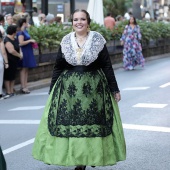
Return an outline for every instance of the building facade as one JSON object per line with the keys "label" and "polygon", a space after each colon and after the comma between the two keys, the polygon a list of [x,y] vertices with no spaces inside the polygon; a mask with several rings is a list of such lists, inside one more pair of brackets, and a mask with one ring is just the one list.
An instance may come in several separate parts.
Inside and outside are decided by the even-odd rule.
{"label": "building facade", "polygon": [[[55,15],[55,16],[57,15],[62,17],[62,21],[65,22],[67,22],[69,20],[70,16],[70,0],[48,0],[48,12]],[[90,0],[75,0],[75,9],[87,9],[88,1]],[[41,9],[41,0],[36,0],[37,8],[37,9]]]}
{"label": "building facade", "polygon": [[158,19],[169,19],[170,17],[170,0],[142,0],[141,3],[141,15],[144,15],[147,10],[150,13],[151,17],[151,18]]}

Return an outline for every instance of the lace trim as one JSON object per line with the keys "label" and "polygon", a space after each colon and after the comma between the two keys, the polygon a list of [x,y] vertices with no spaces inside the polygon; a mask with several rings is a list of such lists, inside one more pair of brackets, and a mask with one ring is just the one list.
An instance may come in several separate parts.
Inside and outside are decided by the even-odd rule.
{"label": "lace trim", "polygon": [[103,48],[106,41],[100,33],[94,31],[90,31],[87,39],[83,48],[83,50],[80,56],[77,55],[76,50],[79,48],[76,42],[75,36],[75,32],[73,32],[67,35],[62,39],[61,44],[62,53],[64,54],[64,57],[68,63],[74,66],[79,65],[84,65],[86,66],[90,64],[95,61],[98,57],[98,55],[101,51]]}

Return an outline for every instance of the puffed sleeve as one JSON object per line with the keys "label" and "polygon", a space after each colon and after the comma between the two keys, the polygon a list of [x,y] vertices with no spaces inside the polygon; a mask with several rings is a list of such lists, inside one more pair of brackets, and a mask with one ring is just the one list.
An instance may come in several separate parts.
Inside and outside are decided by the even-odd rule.
{"label": "puffed sleeve", "polygon": [[58,51],[57,56],[53,70],[52,78],[49,92],[50,93],[55,83],[60,75],[63,71],[65,67],[65,59],[62,57],[63,55],[61,51],[61,46],[60,46]]}
{"label": "puffed sleeve", "polygon": [[109,87],[111,91],[111,92],[116,93],[120,91],[118,87],[114,72],[114,70],[113,70],[110,58],[106,45],[105,44],[103,50],[99,53],[99,57],[98,58],[102,69],[107,79]]}

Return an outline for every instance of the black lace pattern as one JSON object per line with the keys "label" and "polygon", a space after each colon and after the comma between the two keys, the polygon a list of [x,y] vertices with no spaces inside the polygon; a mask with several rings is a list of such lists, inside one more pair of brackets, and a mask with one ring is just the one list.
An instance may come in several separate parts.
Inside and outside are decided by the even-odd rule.
{"label": "black lace pattern", "polygon": [[110,90],[108,86],[107,81],[102,71],[96,70],[98,71],[83,72],[85,73],[77,72],[65,71],[59,78],[56,83],[54,88],[51,100],[51,105],[49,110],[48,121],[48,125],[49,131],[52,136],[63,137],[103,137],[107,136],[112,133],[113,119],[113,114],[114,112],[110,96]]}

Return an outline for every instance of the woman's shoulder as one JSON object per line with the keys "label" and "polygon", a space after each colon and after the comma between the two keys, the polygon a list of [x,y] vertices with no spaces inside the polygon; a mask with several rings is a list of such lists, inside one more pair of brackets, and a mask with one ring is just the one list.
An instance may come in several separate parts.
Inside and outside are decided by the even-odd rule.
{"label": "woman's shoulder", "polygon": [[96,31],[91,31],[90,30],[89,35],[94,38],[104,42],[105,44],[106,42],[106,41],[102,34]]}
{"label": "woman's shoulder", "polygon": [[5,43],[10,42],[10,39],[6,36],[5,35],[4,42]]}
{"label": "woman's shoulder", "polygon": [[17,34],[17,36],[22,35],[23,35],[23,31],[18,31]]}
{"label": "woman's shoulder", "polygon": [[90,31],[89,34],[92,34],[94,36],[103,37],[104,38],[101,33],[100,33],[96,31]]}
{"label": "woman's shoulder", "polygon": [[62,40],[64,40],[70,38],[73,33],[72,31],[71,33],[69,33],[62,38]]}

